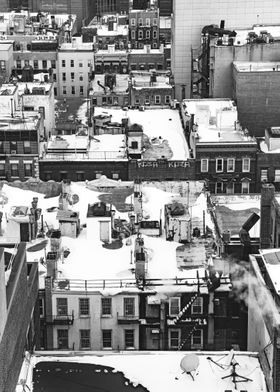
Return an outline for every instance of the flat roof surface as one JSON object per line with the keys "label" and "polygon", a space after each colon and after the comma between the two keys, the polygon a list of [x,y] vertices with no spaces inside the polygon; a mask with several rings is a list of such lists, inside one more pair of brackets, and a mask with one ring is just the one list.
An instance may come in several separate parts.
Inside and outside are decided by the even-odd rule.
{"label": "flat roof surface", "polygon": [[[215,206],[215,211],[214,211],[218,224],[221,233],[225,232],[230,229],[231,237],[239,238],[239,232],[242,226],[251,215],[254,212],[260,216],[260,202],[261,198],[259,193],[254,195],[211,195],[211,198]],[[260,238],[260,219],[251,229],[249,232],[251,238]]]}
{"label": "flat roof surface", "polygon": [[259,37],[261,32],[265,31],[270,34],[271,34],[274,39],[280,39],[280,25],[255,25],[250,29],[234,29],[234,30],[237,34],[235,40],[235,45],[243,45],[247,44],[247,39],[250,32],[256,33]]}
{"label": "flat roof surface", "polygon": [[116,22],[114,22],[114,28],[113,30],[109,30],[109,26],[107,25],[99,25],[97,28],[97,36],[115,36],[113,35],[119,36],[117,35],[127,36],[128,34],[128,26],[126,25],[116,25]]}
{"label": "flat roof surface", "polygon": [[278,295],[280,296],[280,251],[279,247],[274,249],[260,249],[259,251],[265,263],[267,271],[269,275],[275,290]]}
{"label": "flat roof surface", "polygon": [[125,111],[121,109],[115,109],[100,107],[95,107],[95,115],[102,114],[107,114],[112,115],[112,122],[118,122],[120,123],[123,118],[128,118],[130,124],[136,123],[142,126],[144,134],[148,136],[150,139],[161,137],[161,140],[167,140],[169,146],[172,152],[172,156],[167,158],[170,160],[185,160],[189,158],[189,149],[184,134],[179,113],[177,110],[165,109],[148,109],[143,112],[138,110],[129,110]]}
{"label": "flat roof surface", "polygon": [[[118,74],[116,76],[116,86],[114,86],[113,92],[118,93],[124,93],[128,94],[129,93],[125,91],[129,88],[128,87],[129,75],[125,74],[124,75]],[[104,83],[105,79],[105,75],[103,74],[97,74],[91,84],[91,85],[93,89],[93,93],[100,95],[100,94],[105,95],[104,90],[97,82],[99,81],[105,88],[107,92],[111,92],[110,91],[109,87],[105,87]]]}
{"label": "flat roof surface", "polygon": [[194,99],[190,100],[183,100],[182,109],[186,117],[194,114],[194,123],[198,125],[197,130],[197,134],[198,138],[196,142],[197,144],[202,143],[214,142],[225,143],[233,142],[252,143],[256,143],[255,139],[252,138],[244,133],[238,124],[238,116],[237,109],[232,100],[228,99]]}
{"label": "flat roof surface", "polygon": [[[32,381],[36,380],[33,386],[35,392],[46,386],[49,392],[57,392],[55,380],[61,388],[65,388],[67,379],[67,391],[72,392],[77,391],[77,383],[80,391],[89,385],[93,387],[86,364],[92,364],[92,378],[97,381],[95,385],[99,385],[102,378],[107,391],[122,392],[134,386],[136,390],[152,392],[184,392],[188,391],[195,392],[207,391],[211,392],[236,390],[232,377],[223,378],[231,374],[233,368],[230,363],[234,358],[238,365],[238,374],[245,377],[249,377],[252,381],[238,383],[238,390],[243,390],[249,392],[266,392],[267,390],[264,377],[257,354],[249,352],[163,352],[139,352],[107,353],[103,351],[86,353],[52,352],[38,352],[24,361],[19,379],[27,380],[26,386],[31,388]],[[181,366],[182,360],[197,364],[195,365],[191,375],[185,372]],[[123,381],[123,387],[116,378],[112,376],[117,372],[122,372],[127,379]],[[214,364],[214,362],[224,365],[224,369]],[[17,391],[22,391],[22,386],[18,385]],[[108,375],[104,380],[104,373]]]}
{"label": "flat roof surface", "polygon": [[233,64],[235,68],[238,72],[273,72],[280,71],[280,62],[267,61],[265,62],[256,62],[238,61],[234,61]]}

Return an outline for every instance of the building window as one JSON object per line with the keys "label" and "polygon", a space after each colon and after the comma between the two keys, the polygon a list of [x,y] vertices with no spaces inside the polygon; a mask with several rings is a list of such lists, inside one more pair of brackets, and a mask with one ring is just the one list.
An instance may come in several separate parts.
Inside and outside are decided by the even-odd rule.
{"label": "building window", "polygon": [[140,104],[140,100],[139,96],[135,96],[135,104],[138,105]]}
{"label": "building window", "polygon": [[150,98],[148,94],[146,97],[145,95],[145,105],[150,105]]}
{"label": "building window", "polygon": [[83,81],[83,73],[79,73],[79,81]]}
{"label": "building window", "polygon": [[150,30],[146,30],[146,39],[150,39]]}
{"label": "building window", "polygon": [[150,18],[146,18],[146,26],[149,27],[150,27]]}
{"label": "building window", "polygon": [[11,176],[14,177],[19,177],[19,167],[18,163],[12,163],[11,166]]}
{"label": "building window", "polygon": [[234,194],[234,182],[229,182],[228,184],[227,182],[226,189],[226,193],[229,194]]}
{"label": "building window", "polygon": [[143,32],[144,31],[140,30],[138,32],[138,39],[141,40],[143,39]]}
{"label": "building window", "polygon": [[75,86],[71,86],[71,91],[72,95],[75,95]]}
{"label": "building window", "polygon": [[39,68],[38,65],[38,60],[34,60],[33,63],[34,69],[38,69]]}
{"label": "building window", "polygon": [[73,72],[71,72],[71,81],[74,81],[75,77],[75,73]]}
{"label": "building window", "polygon": [[112,173],[112,178],[116,180],[120,179],[119,178],[119,173]]}
{"label": "building window", "polygon": [[66,81],[66,73],[62,73],[62,81]]}
{"label": "building window", "polygon": [[103,348],[112,348],[112,330],[104,329],[106,330],[102,330],[102,338]]}
{"label": "building window", "polygon": [[135,30],[132,30],[131,33],[131,39],[134,40],[135,40]]}
{"label": "building window", "polygon": [[221,158],[217,158],[216,161],[216,172],[223,172],[223,159]]}
{"label": "building window", "polygon": [[277,182],[280,182],[280,169],[275,169],[275,180],[273,181]]}
{"label": "building window", "polygon": [[261,181],[263,182],[267,182],[268,180],[268,169],[261,169]]}
{"label": "building window", "polygon": [[63,86],[62,88],[62,92],[65,96],[67,93],[67,91],[66,86]]}
{"label": "building window", "polygon": [[137,19],[133,18],[131,20],[131,26],[136,26],[136,20]]}
{"label": "building window", "polygon": [[154,49],[157,49],[157,43],[153,43],[153,45],[152,45]]}
{"label": "building window", "polygon": [[191,313],[194,314],[203,314],[203,298],[201,297],[197,297],[191,306]]}
{"label": "building window", "polygon": [[42,60],[42,67],[43,69],[47,69],[47,60]]}
{"label": "building window", "polygon": [[132,141],[131,144],[131,149],[138,149],[138,142],[136,141]]}
{"label": "building window", "polygon": [[180,302],[181,298],[179,297],[171,297],[169,300],[169,315],[172,316],[177,316],[180,311]]}
{"label": "building window", "polygon": [[17,142],[11,141],[10,144],[10,150],[11,154],[17,154]]}
{"label": "building window", "polygon": [[23,142],[24,152],[26,154],[30,154],[31,152],[31,142],[29,141],[25,141]]}
{"label": "building window", "polygon": [[153,39],[157,39],[157,32],[155,29],[153,32]]}
{"label": "building window", "polygon": [[5,164],[6,163],[2,162],[0,164],[0,177],[5,177]]}
{"label": "building window", "polygon": [[68,303],[67,298],[58,298],[56,299],[57,315],[60,316],[67,316],[68,314]]}
{"label": "building window", "polygon": [[70,66],[73,67],[74,67],[74,60],[70,60]]}
{"label": "building window", "polygon": [[52,69],[56,69],[56,61],[55,60],[51,60],[51,67]]}
{"label": "building window", "polygon": [[130,297],[126,297],[125,299],[124,297],[124,316],[134,316],[135,314],[135,298]]}
{"label": "building window", "polygon": [[171,96],[170,95],[166,95],[165,98],[165,104],[170,104],[171,100]]}
{"label": "building window", "polygon": [[198,349],[202,348],[203,346],[203,330],[201,329],[197,329],[192,333],[191,340],[191,348]]}
{"label": "building window", "polygon": [[216,192],[217,194],[221,193],[225,193],[225,186],[227,185],[222,182],[217,182],[216,185]]}
{"label": "building window", "polygon": [[84,94],[84,87],[82,86],[80,86],[80,96],[83,96]]}
{"label": "building window", "polygon": [[101,314],[102,316],[106,316],[111,315],[111,311],[112,299],[110,298],[101,298]]}
{"label": "building window", "polygon": [[125,335],[125,349],[127,349],[134,348],[135,344],[134,343],[134,330],[132,329],[127,329],[124,331]]}
{"label": "building window", "polygon": [[227,161],[227,172],[234,172],[235,170],[235,159],[233,158],[228,158]]}
{"label": "building window", "polygon": [[81,61],[80,60],[79,65],[80,68],[83,67],[83,62]]}
{"label": "building window", "polygon": [[90,330],[88,329],[81,329],[80,332],[80,349],[90,349],[91,345],[90,344]]}
{"label": "building window", "polygon": [[65,67],[66,65],[66,64],[65,60],[62,60],[62,67]]}
{"label": "building window", "polygon": [[169,332],[169,348],[172,349],[178,349],[180,342],[180,330],[178,329],[170,329]]}
{"label": "building window", "polygon": [[250,185],[249,181],[242,181],[241,189],[241,193],[244,194],[249,194],[250,189]]}
{"label": "building window", "polygon": [[88,60],[87,64],[89,68],[93,65],[92,64],[91,60]]}
{"label": "building window", "polygon": [[44,299],[45,298],[39,298],[39,312],[40,318],[42,318],[46,315],[45,314]]}
{"label": "building window", "polygon": [[242,161],[242,172],[250,172],[250,158],[243,158]]}
{"label": "building window", "polygon": [[58,329],[57,332],[57,339],[58,349],[68,349],[69,344],[68,343],[68,330],[66,329]]}
{"label": "building window", "polygon": [[55,73],[53,73],[53,81],[56,82],[57,81],[57,77]]}
{"label": "building window", "polygon": [[157,95],[155,95],[155,104],[160,104],[161,102],[161,96]]}
{"label": "building window", "polygon": [[201,159],[201,172],[208,172],[208,159]]}
{"label": "building window", "polygon": [[80,316],[88,316],[89,314],[89,298],[79,298],[79,312]]}
{"label": "building window", "polygon": [[0,60],[0,69],[4,71],[6,70],[6,64],[5,60]]}
{"label": "building window", "polygon": [[139,18],[138,22],[139,26],[143,26],[143,19],[141,18]]}
{"label": "building window", "polygon": [[32,177],[32,164],[30,163],[24,163],[24,176],[27,177]]}
{"label": "building window", "polygon": [[17,69],[21,69],[21,60],[16,60],[16,67]]}
{"label": "building window", "polygon": [[215,298],[214,301],[214,315],[217,316],[222,317],[226,317],[227,315],[227,299],[223,297],[219,297],[221,298]]}
{"label": "building window", "polygon": [[157,26],[158,22],[157,24],[157,19],[155,17],[153,20],[153,25],[156,26]]}
{"label": "building window", "polygon": [[95,175],[96,180],[97,179],[101,178],[102,174],[102,172],[96,172]]}
{"label": "building window", "polygon": [[57,96],[57,87],[54,87],[54,96]]}

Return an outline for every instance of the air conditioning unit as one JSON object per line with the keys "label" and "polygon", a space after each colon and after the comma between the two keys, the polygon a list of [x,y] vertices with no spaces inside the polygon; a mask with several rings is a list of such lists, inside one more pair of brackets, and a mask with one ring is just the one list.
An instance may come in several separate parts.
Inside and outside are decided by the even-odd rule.
{"label": "air conditioning unit", "polygon": [[17,151],[15,150],[11,150],[11,154],[13,155],[17,154]]}

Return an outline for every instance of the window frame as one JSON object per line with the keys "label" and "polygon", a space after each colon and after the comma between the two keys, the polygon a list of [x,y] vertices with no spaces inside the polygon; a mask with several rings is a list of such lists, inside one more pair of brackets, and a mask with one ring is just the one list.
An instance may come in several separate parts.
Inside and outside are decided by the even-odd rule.
{"label": "window frame", "polygon": [[[200,169],[201,173],[207,173],[209,170],[209,159],[207,158],[202,158],[201,161]],[[206,170],[203,170],[203,165],[206,161]]]}
{"label": "window frame", "polygon": [[[191,348],[194,349],[202,349],[203,347],[203,329],[201,328],[194,330],[191,336]],[[200,331],[200,343],[194,343],[194,338],[198,338],[198,337],[193,335],[197,332]]]}
{"label": "window frame", "polygon": [[[102,329],[102,345],[103,349],[112,349],[112,329]],[[103,335],[108,334],[108,336],[106,337]],[[109,342],[105,344],[104,344],[106,340],[106,342]]]}
{"label": "window frame", "polygon": [[[170,328],[168,332],[168,343],[169,349],[174,349],[178,350],[179,346],[180,346],[181,338],[181,329]],[[172,341],[176,340],[178,343],[177,345],[173,345],[172,342]],[[172,337],[173,332],[174,333],[176,333],[177,337]]]}
{"label": "window frame", "polygon": [[[242,181],[241,184],[241,193],[244,194],[249,194],[250,192],[250,183],[247,179],[246,181]],[[247,188],[247,192],[245,191]]]}
{"label": "window frame", "polygon": [[[112,317],[112,297],[105,297],[101,298],[101,316],[104,317]],[[104,302],[108,301],[108,303],[107,304]]]}
{"label": "window frame", "polygon": [[[125,329],[124,332],[124,343],[125,349],[135,349],[135,330],[133,329]],[[128,335],[131,334],[131,336]]]}
{"label": "window frame", "polygon": [[[68,298],[66,297],[56,297],[56,315],[59,316],[68,316]],[[59,301],[63,301],[62,300],[66,302],[63,304],[59,304]]]}
{"label": "window frame", "polygon": [[[242,172],[250,172],[251,161],[249,157],[246,157],[242,158]],[[247,160],[248,162],[248,169],[246,169],[245,161]]]}
{"label": "window frame", "polygon": [[[227,171],[228,173],[232,173],[235,172],[235,158],[227,158]],[[230,168],[230,165],[230,161],[232,161],[232,164]]]}
{"label": "window frame", "polygon": [[[69,347],[69,334],[68,329],[57,329],[57,343],[58,349],[68,349]],[[60,341],[68,343],[65,346],[64,344],[60,347]],[[65,336],[60,336],[58,335],[62,335],[62,331]]]}
{"label": "window frame", "polygon": [[191,307],[191,314],[195,314],[199,315],[203,314],[203,298],[202,296],[198,296],[192,304]]}
{"label": "window frame", "polygon": [[154,101],[156,105],[160,105],[161,103],[161,95],[155,95],[155,101]]}
{"label": "window frame", "polygon": [[[224,159],[222,158],[216,158],[216,172],[218,173],[222,173],[224,170]],[[218,170],[219,165],[219,161],[221,164],[221,170]]]}
{"label": "window frame", "polygon": [[[91,348],[91,338],[90,329],[81,329],[79,330],[80,344],[80,349],[83,350],[90,350]],[[84,334],[86,336],[81,336]],[[87,344],[84,344],[85,343]]]}
{"label": "window frame", "polygon": [[79,298],[79,316],[82,317],[86,317],[90,316],[90,299],[87,297],[83,297]]}
{"label": "window frame", "polygon": [[[169,300],[169,316],[171,316],[176,317],[179,313],[181,309],[181,297],[170,297]],[[179,310],[175,313],[174,314],[172,308],[174,308],[175,307]],[[177,305],[176,306],[172,305],[172,301],[177,301]]]}
{"label": "window frame", "polygon": [[[131,317],[135,316],[135,297],[124,297],[123,300],[123,311],[124,317]],[[130,302],[132,303],[129,303]]]}

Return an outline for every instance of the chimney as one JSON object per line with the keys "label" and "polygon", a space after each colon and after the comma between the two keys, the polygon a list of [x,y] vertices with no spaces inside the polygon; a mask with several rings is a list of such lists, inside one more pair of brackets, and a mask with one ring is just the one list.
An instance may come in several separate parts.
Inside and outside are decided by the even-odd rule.
{"label": "chimney", "polygon": [[274,226],[275,214],[276,214],[274,205],[275,187],[271,184],[263,184],[261,191],[261,211],[260,234],[260,249],[273,248],[274,229],[275,230]]}
{"label": "chimney", "polygon": [[220,28],[223,29],[225,28],[225,20],[221,20],[220,23]]}

